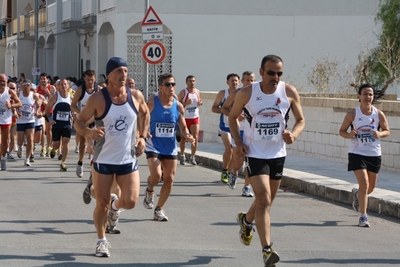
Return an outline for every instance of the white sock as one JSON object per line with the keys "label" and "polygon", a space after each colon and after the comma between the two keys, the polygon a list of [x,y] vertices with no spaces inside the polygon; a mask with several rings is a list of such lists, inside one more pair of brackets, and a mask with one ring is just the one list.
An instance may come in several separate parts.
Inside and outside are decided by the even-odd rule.
{"label": "white sock", "polygon": [[107,240],[105,237],[104,238],[98,239],[97,243],[104,242],[108,241]]}

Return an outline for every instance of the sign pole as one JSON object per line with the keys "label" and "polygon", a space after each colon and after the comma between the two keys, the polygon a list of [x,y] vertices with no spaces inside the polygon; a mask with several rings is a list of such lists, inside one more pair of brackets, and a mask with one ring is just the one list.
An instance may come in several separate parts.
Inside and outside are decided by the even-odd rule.
{"label": "sign pole", "polygon": [[[149,85],[148,78],[149,80],[148,69],[148,65],[149,65],[146,61],[145,64],[145,79],[144,96],[146,101],[148,98],[149,91],[148,89]],[[149,7],[149,0],[145,0],[145,7],[144,14],[145,16],[147,12]],[[143,41],[145,45],[145,43],[148,41]]]}

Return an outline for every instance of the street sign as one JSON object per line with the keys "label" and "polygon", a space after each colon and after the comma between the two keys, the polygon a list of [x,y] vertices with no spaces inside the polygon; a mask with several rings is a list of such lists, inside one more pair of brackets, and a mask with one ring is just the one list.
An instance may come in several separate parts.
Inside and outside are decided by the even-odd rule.
{"label": "street sign", "polygon": [[31,69],[31,74],[34,76],[40,75],[41,73],[41,69],[39,68],[35,68],[35,67]]}
{"label": "street sign", "polygon": [[161,20],[153,8],[150,6],[146,13],[146,14],[144,18],[141,23],[142,29],[142,39],[145,41],[158,40],[162,40],[163,38],[163,25]]}
{"label": "street sign", "polygon": [[164,60],[166,55],[166,50],[164,46],[161,42],[155,41],[148,41],[144,46],[142,50],[142,54],[143,58],[147,63],[155,65],[158,64]]}

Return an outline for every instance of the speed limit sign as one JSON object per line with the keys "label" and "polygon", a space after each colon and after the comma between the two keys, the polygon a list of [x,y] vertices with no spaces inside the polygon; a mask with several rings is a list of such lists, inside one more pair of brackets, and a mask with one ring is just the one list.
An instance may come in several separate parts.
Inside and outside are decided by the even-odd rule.
{"label": "speed limit sign", "polygon": [[142,50],[142,55],[145,61],[150,64],[158,64],[164,60],[166,55],[166,50],[164,46],[161,42],[155,41],[150,41],[145,44]]}

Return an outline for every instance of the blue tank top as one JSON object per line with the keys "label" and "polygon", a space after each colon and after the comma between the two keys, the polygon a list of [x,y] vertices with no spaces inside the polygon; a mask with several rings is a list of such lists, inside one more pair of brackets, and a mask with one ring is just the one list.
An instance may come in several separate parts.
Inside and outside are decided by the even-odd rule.
{"label": "blue tank top", "polygon": [[[221,112],[219,122],[219,126],[220,130],[221,130],[225,132],[230,132],[229,129],[229,127],[228,116],[227,116],[222,113]],[[228,98],[229,94],[229,89],[225,89],[225,92],[224,97],[220,105],[222,107],[227,98]]]}
{"label": "blue tank top", "polygon": [[173,98],[173,105],[169,108],[164,108],[161,104],[158,96],[154,96],[154,107],[150,115],[150,132],[153,137],[149,138],[146,144],[146,152],[154,152],[158,154],[165,155],[177,155],[177,149],[175,140],[175,136],[177,125],[178,120],[180,115],[178,111],[178,107],[177,100]]}

